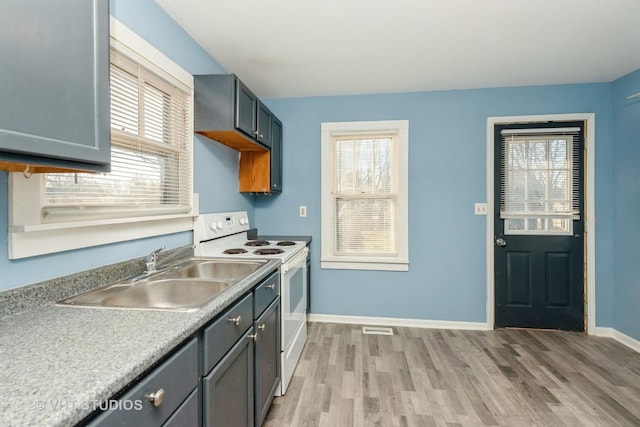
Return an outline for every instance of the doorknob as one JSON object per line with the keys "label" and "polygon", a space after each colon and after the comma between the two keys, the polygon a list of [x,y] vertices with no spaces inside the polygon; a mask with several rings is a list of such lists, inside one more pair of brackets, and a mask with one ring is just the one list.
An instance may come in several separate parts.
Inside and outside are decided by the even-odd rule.
{"label": "doorknob", "polygon": [[497,238],[495,242],[497,246],[502,247],[506,246],[507,244],[507,243],[504,239],[500,238]]}

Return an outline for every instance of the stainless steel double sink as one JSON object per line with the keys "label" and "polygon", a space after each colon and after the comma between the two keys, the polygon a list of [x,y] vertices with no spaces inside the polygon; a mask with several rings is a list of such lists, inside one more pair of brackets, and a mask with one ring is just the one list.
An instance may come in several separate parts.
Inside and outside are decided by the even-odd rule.
{"label": "stainless steel double sink", "polygon": [[193,257],[174,264],[162,270],[111,284],[59,301],[59,305],[100,308],[118,308],[177,311],[196,311],[234,284],[242,280],[265,264],[267,260],[236,260],[203,258]]}

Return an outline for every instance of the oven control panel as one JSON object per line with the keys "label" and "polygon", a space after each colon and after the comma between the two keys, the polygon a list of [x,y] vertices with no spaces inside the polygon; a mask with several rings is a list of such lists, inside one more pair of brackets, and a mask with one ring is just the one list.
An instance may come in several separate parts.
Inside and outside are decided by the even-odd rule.
{"label": "oven control panel", "polygon": [[196,218],[194,228],[194,241],[199,242],[215,238],[224,237],[249,230],[250,226],[247,211],[240,211],[238,212],[215,213],[207,214],[201,214]]}

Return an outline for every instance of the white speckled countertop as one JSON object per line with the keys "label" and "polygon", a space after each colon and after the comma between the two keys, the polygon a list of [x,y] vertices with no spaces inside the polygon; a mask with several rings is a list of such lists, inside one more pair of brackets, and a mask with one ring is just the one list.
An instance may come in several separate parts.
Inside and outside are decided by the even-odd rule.
{"label": "white speckled countertop", "polygon": [[189,313],[179,312],[63,307],[50,303],[18,313],[10,314],[0,318],[0,426],[64,426],[76,424],[93,412],[94,402],[106,400],[125,387],[155,364],[172,350],[278,267],[280,260],[273,260],[222,293],[201,310]]}

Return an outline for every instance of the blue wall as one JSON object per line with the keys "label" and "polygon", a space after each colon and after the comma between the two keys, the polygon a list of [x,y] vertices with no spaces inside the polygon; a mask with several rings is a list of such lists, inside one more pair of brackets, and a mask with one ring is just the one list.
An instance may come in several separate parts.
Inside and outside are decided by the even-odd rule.
{"label": "blue wall", "polygon": [[638,247],[640,240],[640,225],[639,221],[640,203],[640,97],[629,100],[629,96],[640,93],[640,70],[614,81],[613,88],[614,137],[614,266],[613,327],[619,331],[640,340],[640,274],[638,274]]}
{"label": "blue wall", "polygon": [[[171,248],[192,243],[191,232],[173,234],[73,251],[18,260],[8,260],[7,252],[8,202],[8,174],[0,171],[0,290],[24,285],[144,255],[159,246]],[[221,73],[223,69],[197,44],[152,0],[110,0],[111,14],[116,18],[192,74]],[[250,199],[237,192],[237,151],[196,136],[194,149],[195,191],[200,194],[200,212],[210,212],[228,210],[247,210],[253,219],[253,209]]]}
{"label": "blue wall", "polygon": [[[284,123],[284,191],[280,196],[256,200],[256,223],[262,233],[309,234],[313,236],[312,255],[312,312],[326,314],[484,322],[486,318],[486,217],[473,215],[473,203],[486,201],[486,117],[498,116],[596,112],[596,160],[597,321],[599,325],[611,325],[612,244],[612,142],[611,83],[598,84],[550,86],[359,96],[271,99],[266,102]],[[328,121],[382,120],[405,119],[410,120],[409,163],[410,272],[382,272],[319,269],[320,237],[320,123]],[[298,205],[308,206],[307,218],[298,217]]]}

